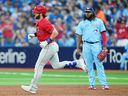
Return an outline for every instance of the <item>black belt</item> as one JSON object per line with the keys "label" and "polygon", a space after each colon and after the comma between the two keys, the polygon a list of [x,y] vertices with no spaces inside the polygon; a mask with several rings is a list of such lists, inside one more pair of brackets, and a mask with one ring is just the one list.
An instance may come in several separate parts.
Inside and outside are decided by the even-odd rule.
{"label": "black belt", "polygon": [[100,42],[98,41],[94,42],[84,41],[82,41],[90,44],[94,44]]}

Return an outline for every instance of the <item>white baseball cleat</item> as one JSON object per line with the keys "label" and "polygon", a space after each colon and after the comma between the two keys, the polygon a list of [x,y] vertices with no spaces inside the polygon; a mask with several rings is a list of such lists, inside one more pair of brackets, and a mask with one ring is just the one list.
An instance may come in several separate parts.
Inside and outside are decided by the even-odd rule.
{"label": "white baseball cleat", "polygon": [[94,85],[90,85],[88,89],[91,90],[96,90],[96,87]]}
{"label": "white baseball cleat", "polygon": [[102,88],[104,90],[109,90],[109,86],[107,85],[103,85]]}
{"label": "white baseball cleat", "polygon": [[83,58],[81,58],[77,61],[80,62],[75,66],[79,68],[80,68],[86,72],[88,72],[86,64],[84,62]]}
{"label": "white baseball cleat", "polygon": [[22,85],[21,88],[25,91],[35,94],[37,90],[37,87],[31,86],[32,85],[26,86],[27,85]]}

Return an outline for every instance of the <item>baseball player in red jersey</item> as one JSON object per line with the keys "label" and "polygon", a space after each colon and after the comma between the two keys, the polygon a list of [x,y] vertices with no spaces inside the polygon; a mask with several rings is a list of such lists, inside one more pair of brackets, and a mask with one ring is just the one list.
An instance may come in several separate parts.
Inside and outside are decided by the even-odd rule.
{"label": "baseball player in red jersey", "polygon": [[28,39],[30,39],[34,37],[37,37],[40,43],[40,46],[42,49],[37,60],[34,71],[35,71],[34,76],[32,80],[30,85],[28,86],[22,85],[21,88],[26,91],[32,93],[36,93],[38,86],[38,82],[41,77],[43,70],[44,67],[47,62],[50,61],[53,68],[56,69],[67,67],[74,68],[72,67],[77,67],[83,69],[84,71],[88,70],[86,68],[85,62],[84,64],[83,59],[81,59],[74,61],[67,61],[59,62],[58,53],[59,49],[58,45],[55,41],[57,36],[58,36],[58,33],[52,24],[47,20],[46,15],[47,10],[45,6],[38,5],[34,8],[33,12],[34,12],[35,19],[39,21],[37,22],[36,27],[37,29],[35,34],[30,34],[28,35]]}

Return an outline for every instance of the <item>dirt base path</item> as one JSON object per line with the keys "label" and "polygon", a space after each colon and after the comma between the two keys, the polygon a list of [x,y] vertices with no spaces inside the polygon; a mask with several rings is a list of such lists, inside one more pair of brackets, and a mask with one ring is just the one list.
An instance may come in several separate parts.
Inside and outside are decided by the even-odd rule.
{"label": "dirt base path", "polygon": [[121,86],[123,85],[119,86],[120,85],[109,86],[112,88],[109,90],[102,90],[100,86],[97,87],[97,90],[88,90],[88,86],[79,85],[81,86],[74,85],[62,86],[46,85],[41,85],[43,86],[39,86],[39,88],[38,92],[34,95],[24,91],[19,87],[21,86],[0,86],[0,96],[128,96],[128,86]]}

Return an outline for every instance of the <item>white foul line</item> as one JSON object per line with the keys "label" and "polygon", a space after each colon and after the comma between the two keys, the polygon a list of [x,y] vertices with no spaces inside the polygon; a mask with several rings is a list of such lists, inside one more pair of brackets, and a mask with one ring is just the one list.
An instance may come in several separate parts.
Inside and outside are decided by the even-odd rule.
{"label": "white foul line", "polygon": [[[82,78],[86,78],[89,76],[85,75],[67,75],[69,74],[64,75],[60,74],[62,75],[58,74],[45,74],[44,72],[43,77],[63,77],[70,78],[68,77],[75,78],[79,78],[77,77]],[[33,73],[21,72],[20,73],[16,72],[0,72],[0,75],[14,75],[27,76],[33,76]],[[117,79],[122,80],[128,80],[128,78],[114,77],[107,76],[107,79],[119,80]],[[96,76],[96,78],[97,78],[97,77]]]}

